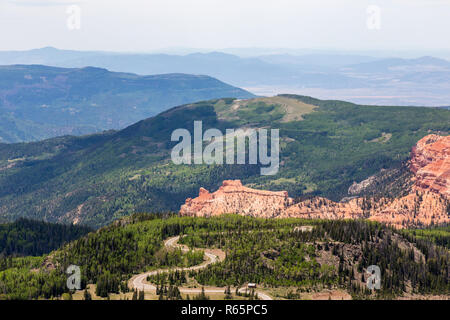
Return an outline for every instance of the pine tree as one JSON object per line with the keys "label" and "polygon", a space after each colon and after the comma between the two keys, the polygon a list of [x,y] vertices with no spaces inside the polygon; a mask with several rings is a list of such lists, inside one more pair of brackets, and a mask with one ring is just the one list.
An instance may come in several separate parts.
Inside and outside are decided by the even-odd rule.
{"label": "pine tree", "polygon": [[87,287],[84,291],[83,297],[84,295],[84,300],[92,300],[92,297],[90,293],[87,289]]}
{"label": "pine tree", "polygon": [[226,288],[224,294],[225,292],[225,298],[226,300],[230,300],[232,299],[231,290],[230,286],[228,285]]}

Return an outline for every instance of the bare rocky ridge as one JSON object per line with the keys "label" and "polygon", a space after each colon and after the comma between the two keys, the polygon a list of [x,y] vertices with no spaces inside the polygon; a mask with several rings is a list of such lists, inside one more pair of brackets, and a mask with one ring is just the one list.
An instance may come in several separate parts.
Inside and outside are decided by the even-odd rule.
{"label": "bare rocky ridge", "polygon": [[258,217],[275,218],[299,217],[303,218],[346,219],[366,218],[370,220],[386,223],[399,228],[425,226],[433,224],[441,224],[450,222],[449,214],[450,202],[450,168],[449,164],[450,146],[450,136],[445,137],[430,135],[419,141],[412,151],[412,158],[410,162],[414,185],[412,191],[405,196],[396,198],[376,197],[357,197],[345,202],[335,202],[325,198],[317,197],[295,203],[294,199],[290,198],[286,191],[276,192],[253,189],[243,186],[240,180],[226,180],[216,192],[211,193],[201,187],[198,198],[187,199],[179,213],[184,216],[214,216],[227,213],[233,213]]}

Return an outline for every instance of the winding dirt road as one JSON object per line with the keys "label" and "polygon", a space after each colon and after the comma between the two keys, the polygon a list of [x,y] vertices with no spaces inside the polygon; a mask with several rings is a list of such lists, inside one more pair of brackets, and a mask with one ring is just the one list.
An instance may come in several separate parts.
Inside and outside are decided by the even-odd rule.
{"label": "winding dirt road", "polygon": [[[166,272],[198,270],[205,268],[209,265],[214,263],[223,261],[225,258],[225,253],[221,250],[201,249],[197,248],[193,250],[202,250],[207,259],[202,264],[190,267],[184,267],[186,268],[179,267],[163,269],[158,269],[133,276],[129,281],[129,288],[149,292],[156,293],[156,286],[147,282],[147,277]],[[188,247],[182,244],[178,244],[179,236],[172,237],[164,241],[165,248],[180,248],[183,252],[189,251]],[[197,294],[202,292],[201,288],[191,288],[179,287],[180,293],[191,294]],[[205,293],[224,293],[225,288],[209,287],[204,287]],[[272,298],[268,295],[257,290],[256,292],[261,300],[272,300]],[[245,288],[241,288],[241,292],[245,291]]]}

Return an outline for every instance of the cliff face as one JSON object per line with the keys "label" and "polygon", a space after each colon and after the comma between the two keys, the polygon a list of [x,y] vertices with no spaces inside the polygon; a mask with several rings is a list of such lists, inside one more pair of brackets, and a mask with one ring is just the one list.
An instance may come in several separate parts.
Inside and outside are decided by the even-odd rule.
{"label": "cliff face", "polygon": [[411,153],[411,171],[415,174],[414,181],[416,190],[425,190],[450,196],[450,136],[428,135],[419,141],[413,149]]}
{"label": "cliff face", "polygon": [[349,219],[364,218],[393,225],[398,228],[424,226],[433,224],[449,223],[450,194],[449,181],[450,170],[449,165],[450,137],[443,137],[431,135],[420,140],[413,149],[410,167],[414,175],[414,189],[410,194],[397,198],[354,198],[345,202],[335,202],[325,198],[317,197],[296,203],[288,195],[287,191],[277,192],[258,190],[244,187],[239,180],[226,180],[217,192],[211,193],[201,187],[198,198],[193,199],[187,199],[185,204],[181,207],[180,214],[190,216],[212,216],[229,213],[269,218],[284,218],[291,217],[333,219]]}

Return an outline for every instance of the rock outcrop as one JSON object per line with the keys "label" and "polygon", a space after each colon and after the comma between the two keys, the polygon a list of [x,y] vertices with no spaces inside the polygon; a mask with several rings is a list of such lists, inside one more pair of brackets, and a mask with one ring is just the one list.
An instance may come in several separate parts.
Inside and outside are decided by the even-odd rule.
{"label": "rock outcrop", "polygon": [[450,222],[449,214],[450,206],[449,180],[450,170],[449,164],[450,138],[431,135],[420,140],[413,149],[410,167],[413,174],[414,186],[413,190],[405,196],[394,198],[367,198],[357,197],[344,202],[335,202],[319,196],[296,203],[288,195],[286,191],[276,192],[253,189],[243,186],[240,180],[226,180],[216,192],[211,193],[201,187],[197,198],[187,200],[180,210],[180,215],[195,216],[214,216],[227,213],[234,213],[256,217],[273,218],[286,218],[290,217],[332,219],[354,219],[363,218],[389,224],[399,228],[425,226]]}
{"label": "rock outcrop", "polygon": [[422,138],[412,150],[411,155],[411,171],[415,174],[414,181],[414,186],[416,190],[425,190],[450,196],[450,136],[441,136],[432,134]]}
{"label": "rock outcrop", "polygon": [[449,212],[450,206],[450,201],[448,197],[434,192],[428,191],[421,192],[417,191],[403,197],[395,199],[391,201],[377,210],[372,211],[370,214],[369,220],[381,222],[389,224],[398,228],[417,227],[428,226],[433,224],[438,225],[450,222]]}
{"label": "rock outcrop", "polygon": [[280,215],[293,201],[288,195],[287,191],[276,192],[260,190],[244,187],[240,180],[225,180],[220,188],[216,192],[212,193],[203,188],[200,188],[198,197],[194,199],[188,198],[180,210],[180,215],[199,216],[214,216],[226,213],[237,213],[245,215],[264,217],[275,217]]}

